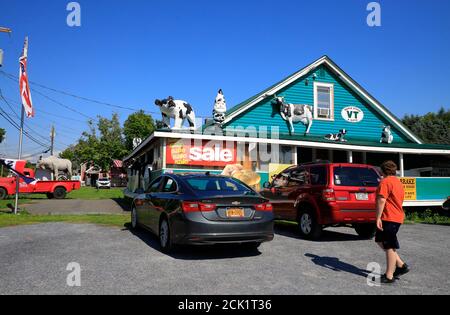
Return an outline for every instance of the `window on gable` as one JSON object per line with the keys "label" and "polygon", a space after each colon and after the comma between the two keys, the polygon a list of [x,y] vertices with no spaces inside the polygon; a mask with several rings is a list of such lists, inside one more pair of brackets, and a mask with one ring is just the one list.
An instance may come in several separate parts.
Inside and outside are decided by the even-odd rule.
{"label": "window on gable", "polygon": [[324,120],[334,120],[334,100],[333,85],[325,83],[315,83],[314,88],[314,113],[315,119]]}

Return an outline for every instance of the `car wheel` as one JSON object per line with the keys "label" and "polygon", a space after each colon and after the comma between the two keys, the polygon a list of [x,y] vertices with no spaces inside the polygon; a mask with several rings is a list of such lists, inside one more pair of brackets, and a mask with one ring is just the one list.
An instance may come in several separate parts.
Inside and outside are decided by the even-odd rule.
{"label": "car wheel", "polygon": [[131,213],[131,225],[132,229],[136,230],[139,226],[139,221],[137,211],[137,209],[133,206]]}
{"label": "car wheel", "polygon": [[8,195],[6,190],[4,188],[0,188],[0,200],[2,200],[6,199],[7,195]]}
{"label": "car wheel", "polygon": [[172,241],[170,235],[170,228],[169,223],[167,219],[163,219],[160,224],[159,231],[159,239],[161,248],[164,253],[169,253],[172,249]]}
{"label": "car wheel", "polygon": [[64,199],[66,196],[66,189],[62,187],[57,187],[54,191],[53,195],[55,199]]}
{"label": "car wheel", "polygon": [[356,232],[361,238],[366,239],[371,239],[375,236],[376,230],[376,225],[374,224],[356,224],[355,223],[354,228]]}
{"label": "car wheel", "polygon": [[318,223],[315,215],[311,209],[305,209],[300,211],[298,219],[299,231],[301,236],[307,239],[315,240],[319,239],[322,233],[322,226]]}

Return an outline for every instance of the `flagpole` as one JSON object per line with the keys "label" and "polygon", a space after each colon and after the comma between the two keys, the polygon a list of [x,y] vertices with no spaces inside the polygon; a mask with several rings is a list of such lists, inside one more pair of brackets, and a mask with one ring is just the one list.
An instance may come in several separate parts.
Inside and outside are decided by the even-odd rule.
{"label": "flagpole", "polygon": [[[22,156],[23,140],[24,118],[24,106],[21,106],[21,122],[19,136],[19,145],[18,160],[21,160]],[[19,194],[20,186],[20,176],[16,174],[16,190],[15,201],[14,214],[17,215],[18,211]]]}

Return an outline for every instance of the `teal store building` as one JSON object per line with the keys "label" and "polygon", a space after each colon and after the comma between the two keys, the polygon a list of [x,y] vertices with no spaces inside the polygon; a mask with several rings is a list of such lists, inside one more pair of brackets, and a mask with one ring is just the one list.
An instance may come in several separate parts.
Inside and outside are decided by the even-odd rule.
{"label": "teal store building", "polygon": [[274,175],[290,165],[322,160],[338,163],[352,163],[378,165],[388,159],[397,162],[408,194],[405,206],[439,206],[450,196],[450,146],[427,144],[414,134],[390,111],[327,56],[323,56],[304,68],[227,111],[223,121],[219,124],[211,120],[206,120],[203,125],[194,132],[163,129],[155,131],[149,138],[144,140],[124,161],[129,170],[129,180],[126,194],[130,197],[146,190],[151,180],[162,173],[199,172],[224,173],[237,170],[235,165],[248,172],[254,172],[257,176],[250,176],[253,185],[257,190]]}

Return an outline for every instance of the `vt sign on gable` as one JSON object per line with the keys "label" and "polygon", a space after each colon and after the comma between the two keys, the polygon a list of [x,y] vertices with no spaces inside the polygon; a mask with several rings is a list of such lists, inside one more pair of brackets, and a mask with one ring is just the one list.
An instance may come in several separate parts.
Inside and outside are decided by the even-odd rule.
{"label": "vt sign on gable", "polygon": [[364,118],[364,113],[360,108],[352,106],[350,106],[343,109],[341,114],[342,114],[343,119],[344,119],[349,122],[353,123],[357,123],[362,121]]}

